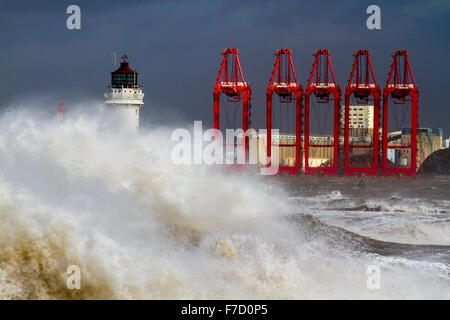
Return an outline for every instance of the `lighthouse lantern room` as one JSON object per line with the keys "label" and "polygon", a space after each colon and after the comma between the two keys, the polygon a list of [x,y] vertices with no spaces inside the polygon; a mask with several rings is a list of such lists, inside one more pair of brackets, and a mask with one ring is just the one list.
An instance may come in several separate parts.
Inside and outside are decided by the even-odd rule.
{"label": "lighthouse lantern room", "polygon": [[127,61],[128,57],[125,54],[122,58],[123,60],[120,64],[119,68],[111,73],[111,84],[109,93],[105,93],[105,104],[118,112],[121,123],[120,123],[118,128],[129,131],[137,131],[139,128],[139,110],[144,104],[143,99],[144,95],[140,86],[138,86],[138,73],[130,68]]}

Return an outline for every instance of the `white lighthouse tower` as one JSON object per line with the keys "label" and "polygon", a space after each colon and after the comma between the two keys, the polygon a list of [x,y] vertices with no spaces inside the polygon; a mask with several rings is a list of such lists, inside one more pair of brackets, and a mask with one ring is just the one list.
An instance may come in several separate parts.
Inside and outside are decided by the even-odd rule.
{"label": "white lighthouse tower", "polygon": [[130,68],[127,59],[127,54],[122,57],[123,60],[120,64],[119,68],[111,73],[111,84],[109,93],[105,93],[105,104],[117,112],[120,120],[119,127],[120,130],[129,131],[137,131],[139,128],[139,110],[144,104],[143,99],[144,95],[140,86],[138,86],[138,80],[137,82],[138,73]]}

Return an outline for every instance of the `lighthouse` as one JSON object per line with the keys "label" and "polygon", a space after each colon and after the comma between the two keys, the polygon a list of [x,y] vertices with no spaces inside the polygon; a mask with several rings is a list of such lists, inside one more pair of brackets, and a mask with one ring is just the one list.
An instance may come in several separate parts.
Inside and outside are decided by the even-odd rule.
{"label": "lighthouse", "polygon": [[109,93],[105,93],[105,104],[119,114],[119,129],[125,131],[138,131],[139,127],[139,110],[144,104],[143,99],[144,95],[140,86],[138,86],[138,73],[130,68],[127,55],[122,56],[123,61],[120,63],[120,67],[111,73],[111,84],[109,87]]}

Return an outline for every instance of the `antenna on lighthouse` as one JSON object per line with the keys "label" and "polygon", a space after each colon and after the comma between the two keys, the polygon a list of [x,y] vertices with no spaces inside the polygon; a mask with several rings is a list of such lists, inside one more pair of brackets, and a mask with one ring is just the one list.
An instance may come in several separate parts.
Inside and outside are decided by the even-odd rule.
{"label": "antenna on lighthouse", "polygon": [[112,51],[111,54],[111,59],[113,67],[113,69],[116,69],[118,66],[117,57],[117,53],[114,51]]}

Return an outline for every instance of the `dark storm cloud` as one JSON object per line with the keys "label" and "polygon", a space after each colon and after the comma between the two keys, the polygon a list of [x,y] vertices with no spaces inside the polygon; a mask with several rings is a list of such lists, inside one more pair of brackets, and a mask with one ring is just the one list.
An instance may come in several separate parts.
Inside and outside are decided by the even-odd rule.
{"label": "dark storm cloud", "polygon": [[[26,96],[31,97],[42,94],[54,97],[55,105],[62,99],[69,108],[71,103],[93,98],[101,100],[112,70],[110,52],[128,53],[132,66],[138,70],[146,95],[143,116],[145,121],[157,115],[169,123],[175,113],[188,120],[203,120],[210,124],[212,119],[212,91],[221,59],[220,52],[226,46],[238,47],[246,80],[251,83],[253,91],[253,124],[257,127],[264,127],[265,92],[273,65],[273,51],[280,46],[292,48],[295,67],[300,81],[305,87],[312,63],[312,53],[316,48],[329,47],[338,83],[345,88],[352,62],[352,53],[361,47],[371,50],[377,81],[383,87],[391,61],[390,54],[397,48],[408,48],[416,82],[420,90],[420,125],[442,127],[448,136],[450,111],[447,79],[450,69],[446,60],[449,47],[449,1],[303,1],[240,1],[236,0],[222,1],[56,1],[2,1],[0,7],[0,63],[2,74],[0,107]],[[70,31],[66,29],[66,7],[71,4],[80,5],[82,13],[82,31]],[[381,6],[382,30],[369,30],[365,27],[366,9],[371,3]]]}

